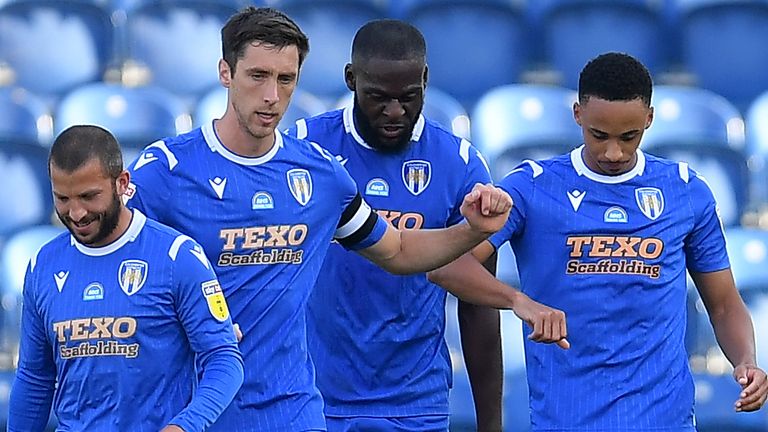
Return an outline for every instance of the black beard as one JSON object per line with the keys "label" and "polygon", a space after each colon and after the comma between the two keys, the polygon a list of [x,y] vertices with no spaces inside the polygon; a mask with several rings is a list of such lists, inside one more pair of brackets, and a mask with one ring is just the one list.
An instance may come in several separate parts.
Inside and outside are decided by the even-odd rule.
{"label": "black beard", "polygon": [[97,218],[101,220],[101,225],[94,238],[86,243],[81,240],[75,235],[74,231],[67,222],[68,219],[62,216],[58,211],[56,212],[57,216],[62,223],[70,232],[77,241],[87,246],[89,246],[100,242],[111,235],[117,227],[119,223],[120,212],[122,208],[122,203],[120,198],[117,194],[115,189],[114,194],[114,198],[108,209],[104,212],[99,214]]}
{"label": "black beard", "polygon": [[405,132],[400,140],[393,144],[386,144],[381,142],[376,131],[362,112],[359,105],[355,94],[353,106],[353,115],[356,129],[367,144],[374,149],[383,153],[389,153],[393,154],[402,152],[410,145],[411,137],[413,131],[413,127],[409,130]]}

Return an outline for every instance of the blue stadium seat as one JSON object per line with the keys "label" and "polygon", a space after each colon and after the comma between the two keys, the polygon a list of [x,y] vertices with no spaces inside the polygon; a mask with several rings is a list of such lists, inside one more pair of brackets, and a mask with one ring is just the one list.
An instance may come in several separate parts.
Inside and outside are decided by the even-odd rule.
{"label": "blue stadium seat", "polygon": [[47,166],[48,150],[34,142],[12,141],[0,141],[0,183],[4,185],[0,189],[0,205],[4,210],[0,216],[0,237],[15,232],[24,226],[49,222],[53,213],[50,182],[48,178]]}
{"label": "blue stadium seat", "polygon": [[80,84],[101,79],[108,66],[113,60],[113,45],[114,29],[108,12],[95,4],[83,1],[29,0],[21,2],[8,3],[0,9],[0,62],[7,62],[14,72],[16,85],[53,99],[62,93]]}
{"label": "blue stadium seat", "polygon": [[281,0],[276,5],[293,19],[310,38],[310,52],[302,67],[300,83],[303,89],[319,97],[327,104],[333,104],[337,96],[346,90],[343,68],[350,60],[351,45],[355,33],[362,25],[371,20],[385,17],[385,11],[374,2],[367,0]]}
{"label": "blue stadium seat", "polygon": [[[313,116],[322,113],[328,109],[327,105],[322,101],[310,93],[297,88],[294,92],[290,103],[286,112],[278,125],[278,130],[285,130],[289,128],[299,119]],[[211,89],[201,98],[196,107],[193,114],[194,127],[198,127],[203,125],[214,119],[221,118],[226,109],[227,103],[227,89],[219,85]]]}
{"label": "blue stadium seat", "polygon": [[643,145],[648,148],[670,144],[679,145],[728,147],[740,151],[744,150],[745,140],[744,121],[738,109],[725,98],[703,88],[659,85],[654,87],[652,101],[654,108],[654,120],[652,125],[644,134]]}
{"label": "blue stadium seat", "polygon": [[490,0],[470,2],[462,0],[420,0],[405,12],[405,18],[423,32],[427,43],[427,56],[430,84],[442,89],[459,100],[467,110],[471,110],[481,95],[494,87],[519,81],[522,73],[529,65],[529,43],[526,20],[523,10],[512,1]]}
{"label": "blue stadium seat", "polygon": [[548,2],[547,8],[541,12],[540,36],[543,40],[544,61],[547,65],[560,74],[560,82],[563,86],[576,88],[580,71],[589,60],[602,53],[610,51],[626,52],[636,57],[644,63],[652,73],[658,71],[667,64],[667,55],[663,41],[664,24],[660,9],[651,2],[642,0],[561,0]]}
{"label": "blue stadium seat", "polygon": [[643,137],[643,147],[647,152],[675,160],[688,162],[692,168],[704,176],[712,188],[720,206],[723,222],[729,226],[739,224],[741,216],[750,202],[750,179],[744,149],[744,122],[738,110],[726,99],[707,90],[696,88],[657,86],[654,90],[652,104],[654,108],[654,122]]}
{"label": "blue stadium seat", "polygon": [[2,87],[0,91],[0,140],[22,140],[28,142],[37,142],[43,145],[49,144],[52,138],[52,119],[45,102],[23,88]]}
{"label": "blue stadium seat", "polygon": [[572,106],[577,97],[576,92],[562,87],[516,84],[496,88],[487,93],[480,99],[471,115],[473,142],[489,160],[494,177],[499,179],[524,159],[540,159],[560,154],[578,146],[583,142],[581,131],[573,118]]}
{"label": "blue stadium seat", "polygon": [[[701,432],[731,431],[748,432],[764,431],[768,421],[768,414],[763,410],[753,413],[735,413],[732,407],[740,390],[731,375],[731,369],[716,342],[711,326],[700,300],[692,316],[689,311],[689,321],[698,321],[696,341],[704,346],[694,347],[693,352],[698,353],[698,358],[692,357],[691,363],[696,386],[696,403],[697,429]],[[768,360],[768,337],[763,330],[768,327],[768,231],[748,228],[732,227],[726,230],[727,247],[736,284],[751,313],[755,330],[758,364],[763,366]]]}
{"label": "blue stadium seat", "polygon": [[754,204],[765,207],[768,206],[768,91],[765,91],[751,104],[745,116],[747,147],[747,154],[749,158],[752,178],[752,183]]}
{"label": "blue stadium seat", "polygon": [[680,9],[681,55],[685,68],[694,75],[697,85],[711,90],[726,97],[743,112],[756,97],[768,87],[768,75],[763,72],[768,69],[768,52],[765,48],[765,42],[768,38],[768,2],[761,1],[705,0],[678,0],[678,8]]}
{"label": "blue stadium seat", "polygon": [[[455,135],[466,139],[470,139],[470,121],[467,113],[463,106],[454,98],[446,92],[434,87],[428,86],[426,91],[424,105],[422,112],[425,117],[438,123],[446,129],[450,131]],[[348,92],[336,102],[336,106],[341,108],[352,104],[353,97],[353,93]]]}
{"label": "blue stadium seat", "polygon": [[82,124],[92,124],[101,126],[111,131],[117,138],[124,150],[124,161],[127,165],[141,148],[159,139],[191,130],[191,120],[183,105],[175,96],[160,88],[154,87],[124,87],[114,84],[95,83],[81,87],[64,96],[56,109],[54,114],[56,135],[71,125]]}
{"label": "blue stadium seat", "polygon": [[194,98],[214,85],[218,83],[218,61],[222,58],[220,30],[226,21],[238,9],[220,2],[171,0],[144,4],[135,8],[129,13],[127,23],[127,34],[128,54],[130,58],[147,67],[151,75],[150,83],[175,93],[179,96]]}

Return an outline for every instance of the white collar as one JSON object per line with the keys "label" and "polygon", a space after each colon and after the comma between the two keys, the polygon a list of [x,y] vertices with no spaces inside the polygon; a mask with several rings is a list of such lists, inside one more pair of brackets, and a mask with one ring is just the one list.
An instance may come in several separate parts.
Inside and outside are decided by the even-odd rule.
{"label": "white collar", "polygon": [[240,165],[254,166],[263,164],[271,160],[275,155],[279,148],[283,147],[283,138],[281,132],[275,129],[275,140],[274,144],[266,154],[258,157],[246,157],[238,155],[232,152],[223,145],[216,134],[212,121],[204,124],[201,128],[204,138],[211,151],[216,152],[225,158]]}
{"label": "white collar", "polygon": [[70,234],[70,242],[82,253],[89,256],[104,256],[113,253],[129,242],[133,241],[138,237],[146,222],[146,216],[142,214],[139,210],[133,209],[133,216],[130,225],[122,235],[115,241],[107,245],[100,247],[91,247],[84,245],[76,240],[74,236]]}
{"label": "white collar", "polygon": [[584,176],[594,181],[609,184],[616,184],[625,182],[637,176],[641,176],[644,172],[646,161],[644,153],[639,149],[636,150],[637,158],[635,166],[629,171],[620,175],[614,176],[610,176],[596,173],[589,168],[584,161],[582,155],[585,145],[582,145],[571,151],[570,156],[572,164],[576,172],[580,176]]}

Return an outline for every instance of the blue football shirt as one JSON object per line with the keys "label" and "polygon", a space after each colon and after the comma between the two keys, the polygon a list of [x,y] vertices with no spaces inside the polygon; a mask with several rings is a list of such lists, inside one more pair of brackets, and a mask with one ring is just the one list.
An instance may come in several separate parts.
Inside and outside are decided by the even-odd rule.
{"label": "blue football shirt", "polygon": [[[446,291],[428,281],[424,273],[405,276],[393,275],[338,245],[333,245],[328,253],[309,301],[308,316],[309,347],[318,371],[317,382],[326,403],[327,416],[375,416],[390,417],[437,414],[448,415],[448,392],[452,379],[451,361],[444,339]],[[352,107],[299,121],[288,133],[317,143],[335,156],[352,176],[369,204],[385,219],[398,229],[443,228],[461,222],[460,207],[464,197],[476,183],[490,183],[487,166],[478,152],[469,142],[453,135],[435,123],[420,116],[414,128],[409,146],[402,152],[393,154],[376,151],[366,144],[355,128]]]}
{"label": "blue football shirt", "polygon": [[[57,430],[88,431],[122,430],[156,432],[172,421],[190,430],[203,430],[207,423],[188,408],[196,385],[195,356],[207,357],[218,350],[229,350],[240,360],[226,302],[212,268],[199,245],[186,236],[147,218],[135,209],[130,226],[118,240],[104,247],[91,248],[77,242],[66,232],[45,245],[30,262],[25,279],[21,346],[17,376],[35,383],[55,377],[56,388],[52,405],[60,423]],[[11,430],[31,430],[33,426],[23,424],[19,417],[18,424],[9,424]],[[11,406],[12,411],[28,408]]]}
{"label": "blue football shirt", "polygon": [[277,133],[275,144],[269,152],[258,158],[243,157],[229,151],[216,136],[212,122],[186,134],[153,143],[144,150],[132,166],[133,195],[128,204],[196,239],[202,244],[220,280],[235,322],[241,326],[244,336],[239,345],[245,362],[245,380],[233,402],[210,430],[219,431],[299,431],[325,428],[321,396],[315,384],[315,371],[307,350],[306,303],[332,239],[336,238],[349,248],[364,248],[377,242],[384,234],[386,223],[375,216],[357,191],[355,183],[336,160],[316,145]]}
{"label": "blue football shirt", "polygon": [[537,162],[526,161],[500,181],[500,186],[511,194],[515,204],[505,228],[490,238],[496,248],[509,240],[516,256],[523,290],[530,298],[566,312],[570,350],[525,340],[526,359],[533,429],[539,431],[647,430],[662,431],[694,431],[694,386],[684,345],[686,322],[686,267],[697,272],[718,271],[729,267],[723,232],[712,193],[706,182],[684,163],[668,161],[637,151],[637,166],[620,176],[604,176],[591,171],[582,160],[582,146],[563,156]]}

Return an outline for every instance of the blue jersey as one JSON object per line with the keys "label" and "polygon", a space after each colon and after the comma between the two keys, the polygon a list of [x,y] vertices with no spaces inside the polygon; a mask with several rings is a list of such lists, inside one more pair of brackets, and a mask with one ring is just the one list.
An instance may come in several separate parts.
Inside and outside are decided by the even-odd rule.
{"label": "blue jersey", "polygon": [[[326,258],[309,302],[308,321],[310,351],[318,371],[317,381],[326,403],[326,415],[331,416],[375,416],[392,417],[437,414],[448,414],[448,392],[452,378],[450,358],[444,340],[446,291],[428,281],[424,273],[405,276],[393,275],[338,245],[333,245]],[[477,183],[490,183],[489,171],[477,150],[467,141],[450,134],[435,123],[420,117],[415,125],[410,145],[405,151],[395,154],[378,152],[367,145],[354,128],[352,107],[298,122],[290,132],[319,144],[341,161],[371,205],[384,218],[399,229],[442,228],[461,222],[460,207],[464,196]]]}
{"label": "blue jersey", "polygon": [[[191,431],[201,431],[216,418],[199,418],[200,407],[190,403],[197,380],[194,361],[196,355],[205,360],[218,352],[227,351],[235,356],[238,369],[242,366],[224,296],[211,266],[199,245],[189,238],[134,211],[130,226],[118,240],[104,247],[90,248],[77,242],[68,234],[62,234],[45,245],[31,261],[25,278],[21,349],[14,393],[23,391],[19,385],[37,386],[40,381],[56,383],[53,405],[61,431],[158,431],[171,422]],[[51,396],[45,395],[19,400],[11,397],[12,420],[8,430],[41,430],[50,408],[36,402]],[[31,404],[37,412],[37,427],[22,421]],[[217,414],[225,407],[223,401]],[[235,393],[233,388],[227,400]]]}
{"label": "blue jersey", "polygon": [[348,247],[361,248],[372,245],[383,236],[387,224],[373,213],[358,193],[353,181],[337,161],[317,146],[277,133],[275,144],[267,154],[257,158],[242,157],[229,151],[217,137],[210,122],[201,129],[149,145],[132,166],[134,190],[130,203],[200,242],[214,265],[232,312],[233,321],[241,326],[244,336],[240,344],[245,363],[245,379],[240,392],[211,430],[236,431],[298,431],[325,428],[321,397],[316,387],[314,367],[307,352],[306,303],[332,239],[336,238]]}
{"label": "blue jersey", "polygon": [[694,387],[684,344],[686,324],[686,268],[696,272],[711,272],[729,268],[724,237],[713,196],[706,182],[684,163],[670,162],[637,151],[637,164],[630,172],[617,176],[603,176],[590,171],[581,158],[582,146],[566,155],[538,162],[526,161],[504,178],[499,185],[511,194],[514,206],[506,226],[490,239],[497,248],[509,239],[518,263],[522,289],[530,298],[566,312],[570,350],[564,351],[555,346],[524,341],[534,431],[607,430],[694,431]]}

